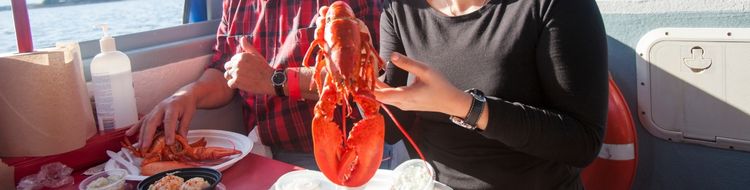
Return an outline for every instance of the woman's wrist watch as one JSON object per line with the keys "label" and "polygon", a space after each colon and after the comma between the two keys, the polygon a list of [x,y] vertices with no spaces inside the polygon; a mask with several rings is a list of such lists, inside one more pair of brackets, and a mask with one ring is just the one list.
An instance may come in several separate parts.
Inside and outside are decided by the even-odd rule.
{"label": "woman's wrist watch", "polygon": [[482,114],[484,106],[486,99],[483,92],[478,89],[474,88],[464,91],[472,95],[472,102],[468,113],[463,119],[459,117],[455,116],[450,116],[450,120],[457,125],[467,129],[473,130],[477,130],[477,122]]}

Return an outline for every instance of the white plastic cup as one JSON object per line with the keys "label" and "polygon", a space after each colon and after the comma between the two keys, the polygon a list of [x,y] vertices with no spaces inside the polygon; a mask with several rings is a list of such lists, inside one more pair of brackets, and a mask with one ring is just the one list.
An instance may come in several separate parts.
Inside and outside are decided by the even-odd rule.
{"label": "white plastic cup", "polygon": [[434,188],[435,172],[432,166],[427,162],[423,160],[419,159],[412,159],[404,162],[397,166],[394,170],[397,176],[395,180],[394,185],[392,189],[397,190],[407,189],[410,190],[433,190]]}
{"label": "white plastic cup", "polygon": [[[126,170],[120,169],[112,169],[114,170],[109,170],[98,173],[88,177],[82,181],[79,185],[79,190],[123,190],[125,186],[125,176],[128,174]],[[108,178],[108,185],[103,186],[94,188],[87,189],[87,186],[99,178]],[[112,179],[108,177],[114,176]]]}
{"label": "white plastic cup", "polygon": [[319,189],[323,190],[336,189],[335,185],[327,180],[323,174],[319,172],[310,170],[297,170],[285,174],[280,177],[274,185],[274,190],[310,190]]}

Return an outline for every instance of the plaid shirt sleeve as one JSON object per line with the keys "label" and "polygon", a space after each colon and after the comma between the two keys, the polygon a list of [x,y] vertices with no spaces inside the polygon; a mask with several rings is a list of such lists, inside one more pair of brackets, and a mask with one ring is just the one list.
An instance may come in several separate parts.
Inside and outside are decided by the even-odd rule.
{"label": "plaid shirt sleeve", "polygon": [[211,62],[207,67],[217,69],[221,71],[225,71],[224,67],[224,63],[230,59],[237,51],[241,36],[247,36],[251,34],[253,29],[249,26],[256,23],[258,18],[258,6],[260,6],[259,1],[248,1],[224,0],[223,5],[221,21],[217,30],[216,39],[216,43],[213,48],[214,53]]}
{"label": "plaid shirt sleeve", "polygon": [[217,30],[216,43],[213,48],[214,53],[210,63],[206,68],[212,68],[217,69],[223,72],[225,71],[224,66],[223,68],[224,63],[228,60],[229,54],[227,51],[229,49],[226,40],[227,36],[228,22],[229,24],[228,18],[230,14],[227,13],[229,5],[232,1],[223,1],[222,17]]}
{"label": "plaid shirt sleeve", "polygon": [[378,52],[379,46],[379,41],[380,15],[383,8],[380,0],[373,0],[363,1],[359,0],[358,3],[366,5],[363,7],[353,8],[358,18],[364,22],[367,26],[371,35],[371,39],[376,52]]}

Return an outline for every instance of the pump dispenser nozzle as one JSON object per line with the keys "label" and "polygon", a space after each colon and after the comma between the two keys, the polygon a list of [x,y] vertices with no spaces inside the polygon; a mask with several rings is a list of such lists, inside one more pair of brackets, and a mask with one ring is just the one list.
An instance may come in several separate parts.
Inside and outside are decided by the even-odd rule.
{"label": "pump dispenser nozzle", "polygon": [[100,46],[101,52],[104,52],[115,51],[116,49],[114,38],[110,36],[108,32],[109,28],[108,24],[100,24],[96,26],[101,28],[103,32],[103,35],[100,40]]}

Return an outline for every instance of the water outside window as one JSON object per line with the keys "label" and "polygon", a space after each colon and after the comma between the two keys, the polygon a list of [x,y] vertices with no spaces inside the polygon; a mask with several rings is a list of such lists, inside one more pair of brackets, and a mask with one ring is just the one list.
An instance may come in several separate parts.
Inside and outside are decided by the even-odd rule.
{"label": "water outside window", "polygon": [[[110,25],[110,33],[114,36],[151,30],[173,26],[182,24],[184,0],[121,0],[117,1],[105,0],[27,0],[33,41],[35,49],[53,47],[56,41],[83,41],[97,39],[101,36],[101,30],[95,27],[97,24],[106,23]],[[0,54],[17,51],[15,34],[10,4],[10,0],[0,0]],[[62,3],[49,3],[51,2],[64,2]]]}

